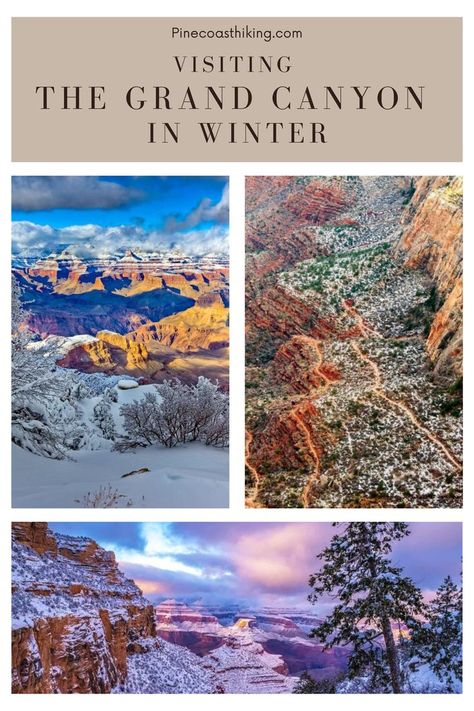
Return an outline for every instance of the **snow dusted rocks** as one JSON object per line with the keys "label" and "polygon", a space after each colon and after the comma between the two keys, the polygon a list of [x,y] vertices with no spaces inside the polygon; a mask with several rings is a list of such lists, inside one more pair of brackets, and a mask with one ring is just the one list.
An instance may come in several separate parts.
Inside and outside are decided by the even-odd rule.
{"label": "snow dusted rocks", "polygon": [[199,660],[194,654],[183,648],[160,640],[158,645],[155,640],[144,653],[130,655],[128,659],[128,673],[125,681],[114,688],[111,693],[164,693],[168,694],[197,693],[215,693],[220,690],[216,687],[214,676],[209,670],[204,669]]}
{"label": "snow dusted rocks", "polygon": [[286,693],[291,693],[293,689],[297,679],[275,671],[272,667],[275,655],[268,655],[259,644],[261,650],[248,649],[237,640],[228,640],[225,645],[221,646],[203,659],[204,666],[210,670],[220,682],[220,688],[227,693],[261,693],[265,694]]}
{"label": "snow dusted rocks", "polygon": [[345,669],[347,664],[347,652],[340,648],[323,652],[320,644],[306,635],[320,621],[315,617],[296,613],[297,622],[285,615],[295,614],[295,611],[258,611],[253,614],[239,612],[228,607],[216,609],[214,614],[199,606],[191,607],[174,600],[166,600],[156,607],[157,633],[159,637],[175,644],[182,645],[202,658],[202,662],[206,668],[214,672],[217,685],[228,693],[291,693],[296,678],[304,671],[310,671],[317,678],[325,678]]}
{"label": "snow dusted rocks", "polygon": [[130,379],[122,379],[118,381],[117,386],[119,389],[124,390],[133,389],[138,387],[138,382],[134,380]]}
{"label": "snow dusted rocks", "polygon": [[[200,658],[183,646],[178,646],[158,637],[154,610],[133,581],[126,578],[117,565],[114,554],[105,550],[89,538],[53,534],[46,523],[14,523],[12,529],[12,693],[290,693],[295,683],[280,655],[268,653],[254,637],[251,620],[241,619],[229,629],[221,625],[213,615],[202,616],[191,611],[184,622],[189,629],[212,628],[216,638],[221,636],[221,646]],[[168,614],[162,609],[162,623]]]}
{"label": "snow dusted rocks", "polygon": [[12,583],[12,693],[107,693],[114,691],[161,693],[208,692],[213,690],[210,675],[200,667],[198,658],[186,650],[168,645],[157,639],[153,607],[144,597],[134,582],[126,578],[117,566],[114,554],[103,549],[90,539],[55,535],[42,523],[13,524]]}

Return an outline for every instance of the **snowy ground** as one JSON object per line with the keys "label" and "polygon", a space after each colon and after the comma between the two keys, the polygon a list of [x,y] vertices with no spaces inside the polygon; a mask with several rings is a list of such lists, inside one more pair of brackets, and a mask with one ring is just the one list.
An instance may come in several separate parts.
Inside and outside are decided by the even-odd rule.
{"label": "snowy ground", "polygon": [[[159,446],[145,448],[122,454],[102,450],[94,451],[81,450],[75,454],[76,461],[57,461],[38,456],[13,445],[13,507],[74,508],[84,508],[83,496],[109,484],[123,496],[118,507],[155,508],[184,507],[228,507],[228,450],[209,447],[195,443],[169,449]],[[122,479],[123,474],[143,467],[149,468],[150,472],[136,474]]]}
{"label": "snowy ground", "polygon": [[[101,394],[78,401],[79,416],[87,432],[86,447],[71,453],[72,459],[58,460],[40,456],[14,445],[12,457],[13,473],[13,506],[17,508],[93,508],[86,499],[92,499],[101,489],[107,499],[114,498],[114,503],[104,505],[111,508],[216,508],[229,506],[229,488],[228,478],[229,462],[229,449],[213,447],[195,442],[170,448],[158,444],[150,447],[139,447],[122,453],[112,450],[113,441],[103,438],[93,422],[94,406],[101,400]],[[120,409],[122,405],[141,399],[147,391],[157,393],[153,385],[143,385],[124,390],[124,382],[120,388],[116,383],[112,388],[116,395],[116,402],[110,402],[111,412],[118,436],[125,434]],[[149,471],[123,476],[139,469],[149,469]],[[117,383],[118,378],[109,378],[106,382]],[[102,500],[95,508],[105,508]]]}
{"label": "snowy ground", "polygon": [[[208,446],[198,443],[191,443],[173,448],[167,448],[160,445],[136,449],[123,453],[111,450],[112,443],[94,434],[88,437],[89,447],[72,453],[74,460],[55,460],[40,456],[13,445],[12,461],[13,479],[13,507],[72,508],[88,507],[84,497],[93,496],[101,488],[105,491],[117,493],[118,500],[114,507],[152,508],[203,508],[228,507],[228,449]],[[118,434],[124,434],[119,412],[120,406],[142,397],[147,390],[154,391],[153,386],[142,386],[126,390],[116,388],[117,400],[111,407]],[[85,424],[90,421],[95,404],[100,400],[100,396],[81,401],[82,418]],[[151,471],[134,474],[123,478],[125,474],[145,467]]]}

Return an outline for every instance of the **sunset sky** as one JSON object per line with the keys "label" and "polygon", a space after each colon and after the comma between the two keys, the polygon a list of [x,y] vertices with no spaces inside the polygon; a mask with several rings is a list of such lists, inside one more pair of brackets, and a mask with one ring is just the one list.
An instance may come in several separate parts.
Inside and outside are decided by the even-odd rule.
{"label": "sunset sky", "polygon": [[213,251],[226,252],[228,232],[228,179],[224,177],[200,176],[14,176],[12,180],[12,241],[14,254],[43,250],[54,252],[60,245],[74,244],[86,254],[91,244],[97,251],[132,246],[153,249],[159,246],[187,248],[202,253]]}
{"label": "sunset sky", "polygon": [[[255,607],[277,606],[303,609],[307,606],[308,578],[319,566],[316,556],[336,531],[329,523],[54,523],[49,526],[57,532],[91,537],[104,547],[114,551],[123,571],[137,582],[149,599],[155,601],[170,598],[213,605],[233,603]],[[461,568],[461,525],[456,523],[412,523],[411,536],[395,546],[393,561],[405,569],[429,598],[447,574],[458,580]],[[319,608],[322,613],[332,605],[328,599]]]}

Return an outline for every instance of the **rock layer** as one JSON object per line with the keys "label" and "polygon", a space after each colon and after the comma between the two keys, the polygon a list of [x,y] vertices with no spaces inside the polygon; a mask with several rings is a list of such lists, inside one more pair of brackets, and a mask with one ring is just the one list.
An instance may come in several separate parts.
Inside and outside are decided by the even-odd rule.
{"label": "rock layer", "polygon": [[429,177],[418,178],[415,184],[416,188],[403,220],[404,230],[398,245],[398,252],[401,253],[407,266],[425,269],[431,276],[436,286],[439,304],[431,326],[427,340],[427,350],[435,366],[435,371],[440,374],[460,376],[462,372],[462,321],[463,291],[462,274],[463,252],[462,238],[463,234],[463,178]]}
{"label": "rock layer", "polygon": [[217,259],[197,259],[195,263],[184,255],[170,256],[166,263],[150,255],[139,255],[129,250],[121,259],[87,260],[82,261],[66,250],[61,255],[53,255],[30,266],[16,264],[13,271],[21,285],[28,305],[27,326],[47,342],[53,335],[71,340],[58,362],[62,366],[88,373],[101,372],[114,375],[127,374],[147,382],[158,382],[178,376],[186,382],[196,382],[199,376],[217,379],[225,390],[228,379],[228,362],[227,349],[229,345],[228,273],[227,262],[219,264]]}
{"label": "rock layer", "polygon": [[128,655],[141,652],[144,641],[157,645],[153,606],[146,601],[135,584],[120,572],[114,554],[103,549],[90,539],[52,534],[45,523],[18,523],[12,525],[13,543],[13,582],[12,693],[107,693],[126,678]]}

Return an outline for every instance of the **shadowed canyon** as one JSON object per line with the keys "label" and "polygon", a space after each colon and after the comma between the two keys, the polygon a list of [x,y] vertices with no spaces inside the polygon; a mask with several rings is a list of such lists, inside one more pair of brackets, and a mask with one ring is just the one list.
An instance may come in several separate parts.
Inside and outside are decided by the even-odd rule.
{"label": "shadowed canyon", "polygon": [[185,382],[195,382],[200,375],[218,380],[225,389],[228,381],[228,258],[212,255],[200,258],[189,257],[179,252],[171,253],[165,256],[129,250],[105,258],[87,259],[78,257],[72,244],[56,254],[37,259],[25,260],[15,258],[14,273],[22,288],[24,301],[28,306],[28,328],[37,334],[45,348],[56,353],[59,365],[88,373],[99,372],[112,375],[124,374],[140,379],[144,383],[157,383],[176,376]]}

